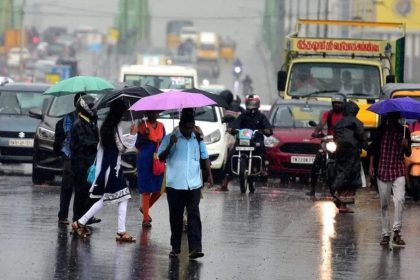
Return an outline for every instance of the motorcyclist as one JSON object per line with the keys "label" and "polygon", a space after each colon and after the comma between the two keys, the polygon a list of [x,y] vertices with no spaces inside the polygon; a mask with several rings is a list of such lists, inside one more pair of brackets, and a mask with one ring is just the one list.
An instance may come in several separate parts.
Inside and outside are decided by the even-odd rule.
{"label": "motorcyclist", "polygon": [[237,102],[234,102],[234,97],[231,91],[227,89],[220,92],[220,96],[225,100],[228,105],[224,113],[227,118],[233,118],[232,120],[234,119],[242,113],[246,112],[245,111]]}
{"label": "motorcyclist", "polygon": [[[266,116],[259,111],[260,103],[260,98],[258,95],[252,94],[245,97],[245,103],[246,111],[242,114],[237,117],[230,125],[228,129],[228,133],[234,134],[237,130],[242,129],[261,130],[265,136],[271,136],[273,132],[272,127],[268,120]],[[228,187],[229,179],[231,172],[231,158],[236,151],[233,148],[229,153],[228,157],[227,162],[224,169],[225,173],[225,176],[219,191],[228,191]],[[256,149],[256,153],[262,157],[263,165],[264,175],[266,175],[265,168],[265,154],[264,139],[263,135],[259,134],[255,136],[260,144],[260,149]]]}
{"label": "motorcyclist", "polygon": [[[312,134],[312,137],[318,138],[323,136],[322,132],[326,124],[327,126],[327,135],[333,135],[334,131],[334,126],[343,118],[343,114],[345,102],[345,99],[343,95],[332,96],[332,108],[329,112],[324,112],[322,115],[319,123]],[[311,170],[311,182],[310,191],[305,194],[311,196],[315,196],[315,190],[318,179],[319,173],[324,163],[325,159],[324,153],[322,150],[317,153],[313,164]]]}

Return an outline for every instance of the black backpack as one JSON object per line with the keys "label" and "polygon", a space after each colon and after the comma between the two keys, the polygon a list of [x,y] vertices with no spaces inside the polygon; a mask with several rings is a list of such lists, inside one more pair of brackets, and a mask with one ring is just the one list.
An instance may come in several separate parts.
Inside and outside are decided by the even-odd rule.
{"label": "black backpack", "polygon": [[55,136],[54,140],[53,147],[54,152],[58,155],[61,155],[62,151],[61,152],[65,138],[66,137],[64,129],[64,121],[65,117],[63,117],[56,123],[55,130]]}

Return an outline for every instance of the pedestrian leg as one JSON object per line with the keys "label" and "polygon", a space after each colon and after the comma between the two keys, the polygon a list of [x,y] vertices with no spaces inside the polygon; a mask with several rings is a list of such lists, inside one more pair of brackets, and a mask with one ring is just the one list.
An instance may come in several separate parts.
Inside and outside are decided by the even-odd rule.
{"label": "pedestrian leg", "polygon": [[188,223],[188,227],[187,231],[188,235],[189,251],[190,253],[195,252],[202,252],[202,226],[201,222],[199,206],[200,200],[200,189],[195,189],[188,192],[188,197],[186,207],[187,207]]}
{"label": "pedestrian leg", "polygon": [[151,208],[158,199],[159,199],[161,195],[160,191],[152,193],[151,198],[149,204],[149,208]]}
{"label": "pedestrian leg", "polygon": [[92,206],[78,221],[80,224],[84,225],[98,212],[103,208],[103,198],[102,198],[92,205]]}
{"label": "pedestrian leg", "polygon": [[179,254],[181,249],[181,242],[183,223],[183,213],[185,206],[185,201],[186,191],[172,189],[174,188],[167,187],[167,197],[169,209],[169,213],[171,233],[171,240],[172,252]]}
{"label": "pedestrian leg", "polygon": [[388,211],[389,200],[391,193],[391,184],[393,183],[386,182],[382,182],[382,181],[378,179],[377,181],[380,198],[381,210],[382,235],[383,236],[390,236],[390,224],[389,220]]}
{"label": "pedestrian leg", "polygon": [[142,226],[145,227],[151,227],[150,220],[149,211],[151,194],[149,193],[143,193],[142,196],[142,201],[143,219]]}
{"label": "pedestrian leg", "polygon": [[393,231],[400,231],[402,226],[402,217],[404,208],[405,196],[405,177],[399,177],[394,181],[392,185],[393,193],[394,209],[395,207],[394,214],[394,218]]}
{"label": "pedestrian leg", "polygon": [[125,200],[118,203],[118,233],[125,233],[126,231],[126,217],[128,202],[128,200]]}
{"label": "pedestrian leg", "polygon": [[62,182],[60,196],[60,208],[58,214],[58,216],[59,222],[63,223],[67,223],[70,202],[73,194],[73,187],[74,183],[73,174],[71,168],[71,164],[70,160],[66,159],[64,161]]}

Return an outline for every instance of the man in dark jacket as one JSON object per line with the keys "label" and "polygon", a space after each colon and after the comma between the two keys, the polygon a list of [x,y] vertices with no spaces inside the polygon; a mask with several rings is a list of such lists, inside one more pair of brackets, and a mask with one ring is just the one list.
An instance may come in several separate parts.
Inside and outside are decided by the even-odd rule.
{"label": "man in dark jacket", "polygon": [[[246,112],[238,116],[235,120],[230,126],[228,130],[231,134],[236,130],[243,129],[260,130],[266,136],[271,136],[273,132],[272,127],[268,120],[266,116],[259,111],[260,103],[260,99],[258,95],[248,95],[245,102],[246,108]],[[229,179],[231,172],[231,159],[232,155],[236,152],[233,148],[229,153],[228,157],[227,162],[224,169],[225,172],[225,176],[223,180],[222,185],[218,190],[221,191],[228,191],[228,187]],[[265,170],[265,155],[264,138],[262,134],[258,135],[259,139],[260,145],[259,149],[254,152],[262,157],[264,172]],[[249,190],[252,192],[255,190]]]}
{"label": "man in dark jacket", "polygon": [[[58,122],[57,125],[61,127],[56,127],[56,138],[54,144],[54,149],[57,154],[62,157],[63,163],[63,169],[61,189],[60,196],[60,208],[58,214],[59,224],[69,224],[68,217],[69,207],[71,199],[73,193],[74,183],[74,176],[72,171],[70,158],[71,158],[70,144],[71,138],[71,129],[74,122],[77,117],[77,112],[75,110],[63,116],[63,120]],[[86,94],[82,92],[78,93],[74,96],[74,107],[76,107],[77,101],[82,96]],[[59,139],[58,135],[58,131],[61,131],[63,139]]]}
{"label": "man in dark jacket", "polygon": [[[357,188],[362,185],[361,172],[361,166],[360,157],[361,149],[367,149],[367,142],[364,134],[364,130],[362,122],[356,118],[359,108],[353,101],[347,101],[345,107],[342,119],[336,123],[334,131],[334,140],[337,145],[335,167],[335,177],[331,187],[332,194],[335,198],[334,202],[339,209],[339,213],[351,213],[354,211],[346,206],[346,203],[343,198],[347,194],[354,196]],[[337,191],[338,198],[334,196]]]}
{"label": "man in dark jacket", "polygon": [[405,242],[401,237],[400,233],[402,226],[402,216],[405,198],[405,180],[406,170],[404,162],[404,156],[411,156],[411,141],[409,129],[399,123],[400,113],[392,113],[382,119],[381,125],[378,129],[378,136],[374,140],[369,149],[370,163],[369,172],[372,177],[376,174],[381,206],[382,234],[382,238],[380,245],[389,246],[391,232],[388,214],[388,206],[391,195],[391,189],[393,194],[394,208],[395,216],[393,228],[394,234],[392,242],[394,246],[404,246]]}
{"label": "man in dark jacket", "polygon": [[71,164],[75,179],[75,193],[73,209],[74,214],[73,221],[76,221],[82,217],[89,209],[93,202],[89,197],[89,192],[90,186],[87,181],[87,172],[89,168],[94,162],[97,152],[97,147],[99,140],[96,116],[96,113],[92,109],[95,100],[92,96],[84,95],[78,101],[76,107],[78,113],[78,117],[73,124],[71,132],[71,140],[70,144],[71,152]]}

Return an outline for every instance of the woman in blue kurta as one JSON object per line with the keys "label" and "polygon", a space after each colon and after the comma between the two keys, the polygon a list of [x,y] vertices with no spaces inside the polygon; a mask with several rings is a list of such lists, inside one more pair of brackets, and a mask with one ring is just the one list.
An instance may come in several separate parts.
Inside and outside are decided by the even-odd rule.
{"label": "woman in blue kurta", "polygon": [[149,214],[149,210],[152,206],[159,198],[161,196],[161,192],[160,192],[163,180],[163,174],[159,175],[154,175],[152,170],[154,153],[156,152],[160,143],[165,135],[165,130],[163,124],[157,121],[158,112],[154,111],[149,111],[147,114],[147,121],[142,121],[139,125],[136,146],[138,150],[137,163],[137,184],[138,190],[141,195],[141,205],[139,210],[143,213],[143,220],[142,227],[151,227],[151,219]]}

